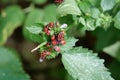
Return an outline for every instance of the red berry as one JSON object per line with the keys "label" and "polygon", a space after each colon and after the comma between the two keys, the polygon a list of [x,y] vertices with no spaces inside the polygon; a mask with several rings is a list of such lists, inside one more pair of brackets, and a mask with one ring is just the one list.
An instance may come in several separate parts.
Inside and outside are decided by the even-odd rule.
{"label": "red berry", "polygon": [[60,52],[60,47],[56,46],[54,46],[54,49],[56,52]]}
{"label": "red berry", "polygon": [[62,3],[64,1],[62,0],[55,0],[56,3]]}
{"label": "red berry", "polygon": [[41,54],[41,58],[44,59],[46,56],[46,52],[44,50]]}
{"label": "red berry", "polygon": [[52,40],[52,45],[55,45],[53,46],[57,45],[57,40]]}
{"label": "red berry", "polygon": [[51,53],[50,52],[46,52],[46,55],[50,55]]}
{"label": "red berry", "polygon": [[44,29],[45,34],[46,33],[48,32],[48,28],[46,26]]}
{"label": "red berry", "polygon": [[52,48],[48,48],[49,51],[52,51],[54,49]]}
{"label": "red berry", "polygon": [[54,23],[52,22],[50,22],[49,25],[50,28],[53,28],[54,27]]}
{"label": "red berry", "polygon": [[49,35],[50,35],[50,30],[48,30],[46,34]]}
{"label": "red berry", "polygon": [[51,38],[51,40],[55,40],[55,36],[54,34]]}
{"label": "red berry", "polygon": [[63,40],[61,42],[62,45],[66,44],[66,42],[67,41]]}

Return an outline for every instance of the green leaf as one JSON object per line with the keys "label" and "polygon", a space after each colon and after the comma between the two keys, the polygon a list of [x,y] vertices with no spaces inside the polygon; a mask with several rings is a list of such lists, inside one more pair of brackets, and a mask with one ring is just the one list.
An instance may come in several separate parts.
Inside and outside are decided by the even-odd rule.
{"label": "green leaf", "polygon": [[75,48],[66,52],[63,54],[62,55],[62,61],[64,65],[65,68],[72,77],[76,80],[114,80],[110,75],[110,74],[104,66],[103,63],[105,61],[96,57],[96,54],[93,54],[92,51],[87,50],[89,49],[85,49],[81,47],[78,48]]}
{"label": "green leaf", "polygon": [[4,44],[9,36],[12,34],[15,29],[21,25],[24,19],[24,13],[19,6],[10,6],[6,8],[2,11],[2,12],[0,16],[0,45]]}
{"label": "green leaf", "polygon": [[94,7],[89,3],[91,2],[85,1],[80,1],[79,4],[80,9],[84,12],[85,15],[90,16],[94,18],[98,18],[100,14],[100,12],[98,8]]}
{"label": "green leaf", "polygon": [[85,35],[86,27],[82,26],[84,25],[73,23],[74,24],[70,25],[68,30],[67,31],[67,35],[70,37],[81,37]]}
{"label": "green leaf", "polygon": [[115,22],[114,26],[118,29],[120,29],[120,11],[119,11],[114,18],[114,24]]}
{"label": "green leaf", "polygon": [[29,76],[23,71],[21,62],[20,61],[17,55],[16,56],[16,52],[7,48],[3,47],[0,47],[0,80],[9,80],[7,79],[14,80],[30,80]]}
{"label": "green leaf", "polygon": [[41,23],[43,18],[43,11],[39,9],[35,8],[27,15],[27,17],[25,21],[24,28],[23,26],[23,31],[25,38],[33,41],[36,42],[40,43],[43,42],[42,37],[39,36],[41,35],[35,34],[34,34],[28,31],[26,27],[31,27],[31,25],[34,25],[36,23]]}
{"label": "green leaf", "polygon": [[96,38],[96,42],[95,45],[96,51],[100,51],[104,48],[116,42],[116,41],[120,39],[120,34],[119,36],[120,32],[118,29],[117,29],[111,26],[111,27],[106,30],[102,29],[103,28],[98,28],[94,31],[92,32],[94,36],[95,34]]}
{"label": "green leaf", "polygon": [[66,0],[61,4],[59,5],[57,10],[58,14],[58,16],[64,16],[68,14],[76,15],[80,15],[81,13],[80,9],[79,9],[75,0]]}
{"label": "green leaf", "polygon": [[95,26],[95,19],[91,18],[87,18],[86,21],[86,26],[85,26],[87,30],[92,30],[92,31],[96,29],[97,26]]}
{"label": "green leaf", "polygon": [[120,73],[119,75],[120,69],[120,62],[119,62],[115,60],[113,60],[111,64],[109,64],[111,65],[107,67],[111,70],[109,71],[113,74],[111,74],[115,80],[120,80],[120,75],[119,77]]}
{"label": "green leaf", "polygon": [[87,15],[90,15],[91,9],[92,8],[90,3],[87,1],[80,1],[79,4],[80,9]]}
{"label": "green leaf", "polygon": [[114,7],[115,3],[115,0],[101,0],[101,6],[104,12],[105,11],[110,10]]}
{"label": "green leaf", "polygon": [[75,44],[77,40],[77,39],[70,37],[68,38],[67,36],[66,40],[66,44],[61,46],[61,53],[65,52],[73,48],[74,45],[75,47]]}
{"label": "green leaf", "polygon": [[104,48],[103,51],[105,52],[119,61],[120,61],[120,41],[117,41],[117,42],[109,46]]}
{"label": "green leaf", "polygon": [[65,80],[75,80],[71,77],[73,76],[71,76],[68,74],[67,73]]}
{"label": "green leaf", "polygon": [[57,13],[56,9],[57,9],[56,5],[52,4],[48,5],[44,8],[44,13],[43,22],[49,24],[47,23],[57,21],[56,17]]}
{"label": "green leaf", "polygon": [[40,34],[42,32],[43,28],[43,26],[39,24],[35,24],[33,25],[29,26],[31,27],[26,27],[28,31],[34,34]]}
{"label": "green leaf", "polygon": [[99,4],[101,0],[86,0],[84,1],[88,1],[92,4],[90,5],[96,6],[100,6],[100,4]]}
{"label": "green leaf", "polygon": [[43,11],[43,10],[37,8],[33,8],[27,16],[25,21],[24,26],[30,26],[32,24],[36,23],[40,23],[42,20],[44,15],[42,14],[44,14]]}

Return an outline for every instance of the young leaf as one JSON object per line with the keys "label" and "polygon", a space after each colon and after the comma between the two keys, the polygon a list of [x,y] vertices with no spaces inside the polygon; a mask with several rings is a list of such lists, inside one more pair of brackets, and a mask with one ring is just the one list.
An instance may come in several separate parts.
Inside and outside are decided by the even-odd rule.
{"label": "young leaf", "polygon": [[120,61],[120,41],[117,42],[109,46],[104,48],[103,51],[105,52],[119,61]]}
{"label": "young leaf", "polygon": [[29,26],[31,27],[26,27],[28,31],[34,34],[40,34],[42,32],[43,28],[43,26],[39,24],[35,24],[33,25]]}
{"label": "young leaf", "polygon": [[22,24],[24,17],[24,13],[19,6],[10,6],[8,7],[1,12],[0,19],[0,45],[4,44],[9,36],[13,33],[14,30]]}
{"label": "young leaf", "polygon": [[76,15],[80,15],[81,13],[80,9],[79,9],[75,0],[66,0],[61,4],[59,5],[57,10],[58,14],[58,16],[63,16],[69,14]]}
{"label": "young leaf", "polygon": [[21,62],[20,61],[17,55],[16,56],[16,52],[7,48],[3,47],[0,47],[0,80],[9,80],[7,79],[14,80],[30,80],[29,76],[23,71]]}
{"label": "young leaf", "polygon": [[118,29],[120,29],[120,10],[114,18],[114,24],[115,22],[114,26]]}
{"label": "young leaf", "polygon": [[78,48],[75,48],[68,51],[62,54],[62,61],[64,65],[64,66],[70,75],[76,80],[114,80],[110,75],[110,74],[104,66],[103,63],[105,61],[96,57],[96,54],[93,54],[93,52],[87,49],[85,49],[81,47]]}
{"label": "young leaf", "polygon": [[[36,32],[32,32],[32,33],[28,31],[26,27],[31,27],[33,25],[35,28],[34,24],[37,23],[41,23],[43,18],[43,11],[39,9],[36,8],[34,9],[28,14],[26,19],[25,22],[23,29],[23,33],[26,39],[32,40],[32,41],[40,43],[43,41],[41,37],[39,36],[41,35],[36,34],[32,34]],[[37,25],[37,27],[38,27],[38,26]]]}
{"label": "young leaf", "polygon": [[101,6],[103,10],[104,11],[105,11],[109,10],[113,8],[115,4],[115,0],[101,0]]}

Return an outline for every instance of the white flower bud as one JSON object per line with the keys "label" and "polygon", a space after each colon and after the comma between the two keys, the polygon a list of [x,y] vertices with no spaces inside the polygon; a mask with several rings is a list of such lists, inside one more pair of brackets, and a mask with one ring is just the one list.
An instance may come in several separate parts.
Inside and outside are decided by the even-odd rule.
{"label": "white flower bud", "polygon": [[41,58],[38,60],[41,62],[43,62],[43,59]]}
{"label": "white flower bud", "polygon": [[67,28],[68,25],[66,24],[64,24],[59,27],[61,28]]}

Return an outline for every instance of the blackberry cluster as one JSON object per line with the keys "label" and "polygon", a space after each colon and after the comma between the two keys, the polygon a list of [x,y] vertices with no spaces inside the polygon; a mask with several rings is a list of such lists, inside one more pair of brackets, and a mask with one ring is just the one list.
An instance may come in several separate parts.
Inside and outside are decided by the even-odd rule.
{"label": "blackberry cluster", "polygon": [[60,45],[62,45],[66,44],[66,42],[64,38],[65,34],[65,29],[67,26],[67,24],[64,24],[60,26],[59,22],[54,23],[52,22],[51,22],[45,26],[43,30],[43,31],[47,37],[48,41],[47,42],[43,47],[43,49],[39,52],[41,52],[40,57],[40,62],[42,62],[46,57],[51,55],[53,53],[51,52],[55,52],[59,53],[60,51]]}

